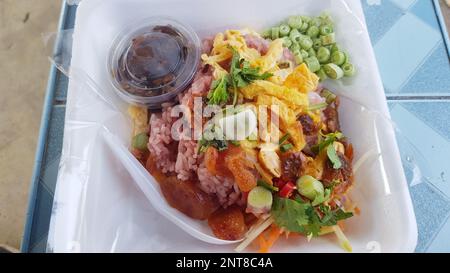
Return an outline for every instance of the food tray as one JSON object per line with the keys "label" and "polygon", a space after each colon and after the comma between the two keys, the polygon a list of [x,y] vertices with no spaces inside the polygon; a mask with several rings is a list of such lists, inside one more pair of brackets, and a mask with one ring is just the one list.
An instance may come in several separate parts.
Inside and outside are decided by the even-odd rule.
{"label": "food tray", "polygon": [[[422,27],[423,32],[431,29],[439,35],[432,36],[434,42],[423,56],[417,56],[418,61],[407,80],[397,90],[391,80],[386,78],[385,85],[393,119],[405,133],[402,120],[410,120],[411,116],[416,118],[424,128],[440,136],[448,123],[445,119],[437,121],[433,119],[433,111],[437,111],[436,106],[442,109],[449,108],[448,93],[450,83],[445,83],[445,77],[438,83],[432,79],[436,77],[436,70],[427,71],[427,63],[434,61],[445,62],[439,66],[438,76],[446,74],[450,69],[445,43],[446,37],[439,23],[439,7],[428,1],[411,1],[409,6],[399,1],[383,1],[381,5],[373,5],[374,1],[362,1],[371,36],[380,66],[380,70],[391,59],[384,56],[383,48],[384,44],[392,45],[395,41],[389,40],[390,36],[399,36],[390,32],[401,28],[403,21],[417,18],[421,21],[412,21]],[[64,116],[64,107],[67,79],[53,69],[50,79],[41,133],[41,144],[38,150],[33,184],[30,196],[30,205],[22,250],[32,252],[41,252],[46,250],[46,237],[52,205],[52,197],[55,183],[61,145]],[[449,191],[442,187],[439,181],[421,181],[409,187],[415,204],[419,228],[419,243],[416,251],[450,251],[447,246],[438,244],[444,238],[449,238],[448,216],[450,212]],[[76,7],[63,5],[60,29],[70,28],[74,18]],[[448,148],[449,144],[444,135],[444,140],[437,138],[432,140],[431,145],[444,145]],[[433,168],[433,174],[445,173],[445,166]],[[437,224],[429,225],[430,220]],[[412,128],[413,132],[418,135],[417,131]],[[427,158],[433,160],[433,156]]]}

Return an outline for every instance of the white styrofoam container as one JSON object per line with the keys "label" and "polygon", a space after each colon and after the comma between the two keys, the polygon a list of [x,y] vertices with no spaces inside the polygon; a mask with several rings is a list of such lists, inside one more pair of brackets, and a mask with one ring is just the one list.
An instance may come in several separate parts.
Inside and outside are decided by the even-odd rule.
{"label": "white styrofoam container", "polygon": [[[176,252],[201,251],[232,251],[234,246],[222,246],[207,244],[191,236],[156,211],[149,201],[146,187],[155,187],[150,179],[137,178],[136,174],[145,170],[136,162],[120,155],[130,142],[130,121],[126,115],[126,104],[115,96],[109,83],[106,62],[109,48],[116,35],[130,22],[154,15],[169,16],[192,26],[201,37],[231,28],[249,27],[259,30],[274,24],[292,14],[316,15],[328,10],[335,19],[338,42],[347,49],[358,70],[357,76],[341,83],[325,84],[343,96],[340,112],[344,135],[349,137],[355,148],[356,161],[365,155],[369,155],[355,174],[356,182],[352,195],[361,210],[361,215],[349,219],[345,233],[350,240],[356,252],[413,252],[417,242],[417,226],[392,126],[383,89],[359,0],[286,0],[268,1],[264,0],[228,1],[193,0],[83,0],[78,8],[73,39],[72,67],[67,100],[66,121],[62,154],[49,235],[49,250],[57,252],[81,251],[86,252],[126,252],[149,251]],[[272,251],[289,252],[342,252],[333,236],[326,236],[308,242],[304,239],[280,240]],[[198,222],[199,228],[205,228],[205,223]]]}

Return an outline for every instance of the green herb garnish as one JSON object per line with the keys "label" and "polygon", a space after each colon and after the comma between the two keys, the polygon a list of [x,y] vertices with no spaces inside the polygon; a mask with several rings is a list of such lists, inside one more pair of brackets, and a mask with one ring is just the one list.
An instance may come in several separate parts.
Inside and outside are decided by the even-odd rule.
{"label": "green herb garnish", "polygon": [[207,97],[208,99],[208,104],[213,105],[219,105],[223,104],[227,102],[229,98],[229,94],[227,90],[228,89],[229,81],[229,76],[227,75],[218,80],[213,81],[210,92],[209,92]]}
{"label": "green herb garnish", "polygon": [[272,185],[271,185],[265,181],[261,179],[260,179],[258,180],[257,181],[257,185],[261,187],[265,188],[273,192],[278,192],[279,190],[279,188]]}
{"label": "green herb garnish", "polygon": [[334,170],[335,169],[339,169],[342,167],[342,163],[335,149],[334,145],[330,144],[327,148],[327,155],[330,161],[332,162]]}
{"label": "green herb garnish", "polygon": [[344,135],[340,132],[334,132],[336,133],[332,133],[322,136],[322,138],[317,145],[316,145],[312,147],[312,151],[317,154],[319,153],[329,145],[333,143],[335,141],[340,139],[344,137]]}
{"label": "green herb garnish", "polygon": [[321,205],[317,208],[312,205],[312,204],[304,202],[299,198],[295,200],[283,198],[275,197],[271,213],[277,226],[285,229],[288,231],[301,233],[307,236],[318,237],[322,226],[332,226],[336,225],[338,221],[352,217],[354,214],[345,212],[341,209],[332,210],[330,206]]}
{"label": "green herb garnish", "polygon": [[286,144],[284,144],[280,146],[280,151],[283,153],[287,152],[295,147],[290,143]]}
{"label": "green herb garnish", "polygon": [[231,48],[233,53],[230,69],[231,85],[232,83],[234,94],[233,101],[233,105],[236,105],[237,101],[238,91],[237,93],[237,88],[241,88],[245,87],[251,83],[256,80],[264,80],[271,77],[273,74],[266,72],[262,74],[259,73],[260,69],[259,67],[251,67],[249,62],[241,58],[238,52],[233,48]]}
{"label": "green herb garnish", "polygon": [[218,151],[222,151],[227,149],[228,148],[228,144],[226,140],[215,140],[217,139],[210,140],[202,139],[200,140],[199,141],[198,154],[206,152],[207,148],[211,146],[212,147],[216,148]]}
{"label": "green herb garnish", "polygon": [[281,145],[287,140],[290,138],[290,134],[288,133],[286,133],[279,141],[279,145]]}

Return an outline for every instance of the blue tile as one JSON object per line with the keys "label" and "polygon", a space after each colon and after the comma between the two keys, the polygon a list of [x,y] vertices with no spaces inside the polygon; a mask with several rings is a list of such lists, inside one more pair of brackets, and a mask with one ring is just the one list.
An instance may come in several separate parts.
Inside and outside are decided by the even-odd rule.
{"label": "blue tile", "polygon": [[48,240],[46,239],[48,232],[49,226],[53,200],[53,195],[49,192],[42,186],[41,181],[37,191],[36,197],[36,201],[34,209],[33,222],[33,228],[30,237],[30,249],[33,249],[33,247],[43,240]]}
{"label": "blue tile", "polygon": [[56,75],[55,84],[55,88],[54,103],[57,101],[65,101],[67,97],[68,79],[65,75],[58,71],[57,71]]}
{"label": "blue tile", "polygon": [[441,40],[441,34],[422,21],[412,14],[406,13],[394,25],[382,38],[375,46],[375,50],[381,75],[387,92],[394,93],[400,91],[402,87],[426,59],[433,51]]}
{"label": "blue tile", "polygon": [[45,253],[47,249],[47,236],[44,237],[33,245],[30,249],[29,252],[32,253]]}
{"label": "blue tile", "polygon": [[368,1],[362,1],[363,9],[365,14],[367,26],[368,28],[372,43],[372,44],[376,44],[381,38],[394,24],[402,15],[402,11],[396,6],[389,1],[383,1],[380,5],[368,3]]}
{"label": "blue tile", "polygon": [[[412,167],[416,166],[418,167],[415,171],[420,173],[424,178],[449,197],[450,197],[450,164],[448,164],[448,156],[450,153],[450,144],[448,140],[416,116],[416,111],[409,111],[406,107],[407,103],[402,103],[395,106],[391,111],[391,115],[401,134],[401,140],[398,142],[403,154],[403,160],[414,161]],[[433,103],[429,103],[429,107],[435,107]]]}
{"label": "blue tile", "polygon": [[65,106],[53,106],[51,116],[49,123],[49,128],[47,136],[45,154],[43,165],[44,170],[47,164],[53,161],[60,156],[62,146],[63,136],[65,117]]}
{"label": "blue tile", "polygon": [[[405,11],[409,9],[417,0],[389,0],[394,3],[400,8]],[[419,2],[421,1],[425,1],[423,0],[419,0]],[[424,0],[426,1],[428,0]]]}
{"label": "blue tile", "polygon": [[418,244],[416,248],[416,252],[426,252],[428,247],[432,242],[433,238],[439,233],[445,221],[450,214],[450,200],[444,196],[432,186],[427,183],[421,183],[415,186],[409,188],[413,202],[418,228]]}
{"label": "blue tile", "polygon": [[432,0],[419,0],[411,7],[410,12],[414,14],[438,31],[440,31],[440,27]]}
{"label": "blue tile", "polygon": [[448,217],[446,222],[443,226],[440,231],[434,239],[432,243],[430,245],[427,250],[427,252],[434,253],[450,253],[450,217]]}
{"label": "blue tile", "polygon": [[434,51],[414,74],[404,86],[401,91],[401,93],[419,94],[431,94],[435,95],[437,94],[450,95],[450,61],[447,54],[447,50],[444,42],[442,40]]}
{"label": "blue tile", "polygon": [[439,133],[442,137],[446,139],[450,142],[450,101],[443,101],[441,102],[435,101],[431,102],[417,102],[403,103],[402,105],[429,126],[435,131]]}
{"label": "blue tile", "polygon": [[45,169],[41,171],[41,179],[44,186],[45,184],[46,189],[53,195],[55,190],[58,172],[59,170],[60,156],[59,156],[52,162],[50,162],[44,166]]}

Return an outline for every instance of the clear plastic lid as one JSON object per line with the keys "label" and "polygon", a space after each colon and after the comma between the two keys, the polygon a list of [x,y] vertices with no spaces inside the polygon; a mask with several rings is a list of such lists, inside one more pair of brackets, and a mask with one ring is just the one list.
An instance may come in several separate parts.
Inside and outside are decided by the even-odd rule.
{"label": "clear plastic lid", "polygon": [[160,108],[162,103],[172,100],[190,83],[198,67],[200,55],[200,41],[196,33],[188,26],[168,18],[151,17],[129,25],[118,35],[111,46],[108,61],[108,69],[110,76],[110,80],[116,92],[121,98],[130,103],[144,105],[153,108]]}

